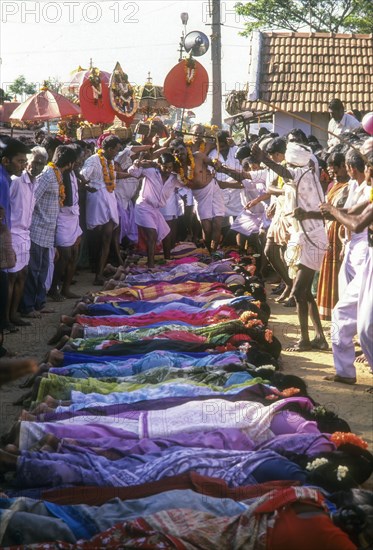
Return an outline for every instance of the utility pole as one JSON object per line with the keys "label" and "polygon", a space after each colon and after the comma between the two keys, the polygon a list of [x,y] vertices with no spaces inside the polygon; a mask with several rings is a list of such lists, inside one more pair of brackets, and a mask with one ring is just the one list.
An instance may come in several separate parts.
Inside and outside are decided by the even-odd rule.
{"label": "utility pole", "polygon": [[221,9],[220,0],[212,0],[212,26],[211,45],[212,67],[212,116],[211,123],[221,128],[222,124],[222,111],[221,107],[222,101],[222,88],[221,65]]}

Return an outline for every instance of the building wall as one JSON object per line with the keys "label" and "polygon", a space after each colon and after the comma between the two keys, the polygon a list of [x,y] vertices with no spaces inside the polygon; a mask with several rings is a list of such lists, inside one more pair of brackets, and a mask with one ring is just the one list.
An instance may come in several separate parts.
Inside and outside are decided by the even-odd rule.
{"label": "building wall", "polygon": [[[327,138],[327,128],[329,120],[328,114],[324,113],[293,113],[296,115],[302,117],[306,121],[301,121],[288,114],[280,112],[276,112],[274,115],[274,132],[277,132],[281,136],[296,128],[302,129],[306,135],[314,134],[323,146],[326,146]],[[312,127],[311,122],[325,129],[324,131],[318,128]]]}

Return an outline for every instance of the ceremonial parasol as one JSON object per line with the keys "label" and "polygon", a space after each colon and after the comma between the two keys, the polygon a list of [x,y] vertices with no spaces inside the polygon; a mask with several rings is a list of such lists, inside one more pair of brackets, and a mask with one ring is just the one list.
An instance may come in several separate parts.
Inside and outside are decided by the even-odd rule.
{"label": "ceremonial parasol", "polygon": [[25,122],[38,121],[48,121],[54,119],[58,119],[66,117],[80,115],[80,107],[74,104],[61,94],[51,91],[45,86],[43,86],[40,92],[33,95],[15,109],[9,118],[11,120],[17,120]]}
{"label": "ceremonial parasol", "polygon": [[161,86],[157,86],[152,83],[152,79],[150,76],[149,72],[146,84],[137,88],[136,96],[139,102],[138,111],[144,114],[148,117],[154,113],[159,115],[167,113],[169,108],[170,104],[165,97]]}

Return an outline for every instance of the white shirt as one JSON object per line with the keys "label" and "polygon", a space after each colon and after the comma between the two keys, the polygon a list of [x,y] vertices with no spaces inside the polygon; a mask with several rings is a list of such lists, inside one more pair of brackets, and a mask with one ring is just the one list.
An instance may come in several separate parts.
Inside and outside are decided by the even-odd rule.
{"label": "white shirt", "polygon": [[[334,134],[339,135],[343,133],[354,129],[360,126],[360,122],[353,116],[345,113],[340,121],[336,121],[335,119],[331,118],[328,125],[328,130]],[[328,148],[332,147],[340,143],[340,140],[333,135],[329,134],[328,141]]]}
{"label": "white shirt", "polygon": [[10,185],[11,222],[11,233],[27,239],[29,238],[30,234],[29,230],[31,225],[33,211],[35,206],[34,189],[34,184],[31,180],[29,174],[24,170],[20,177],[15,177],[12,181]]}

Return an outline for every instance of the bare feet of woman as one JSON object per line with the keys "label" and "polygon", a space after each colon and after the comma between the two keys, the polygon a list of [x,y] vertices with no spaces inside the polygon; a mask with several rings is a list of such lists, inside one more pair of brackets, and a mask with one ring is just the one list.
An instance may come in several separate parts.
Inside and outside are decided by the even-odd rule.
{"label": "bare feet of woman", "polygon": [[75,316],[73,316],[61,315],[60,320],[62,324],[66,325],[71,327],[75,322]]}
{"label": "bare feet of woman", "polygon": [[62,363],[64,356],[63,352],[55,348],[49,352],[47,356],[47,360],[52,366],[57,367]]}
{"label": "bare feet of woman", "polygon": [[87,303],[80,301],[75,307],[71,315],[75,317],[78,314],[83,314],[87,313],[88,310]]}
{"label": "bare feet of woman", "polygon": [[64,335],[65,336],[69,336],[71,332],[71,327],[64,324],[65,323],[60,323],[56,333],[48,340],[47,344],[50,345],[54,345],[58,343]]}

